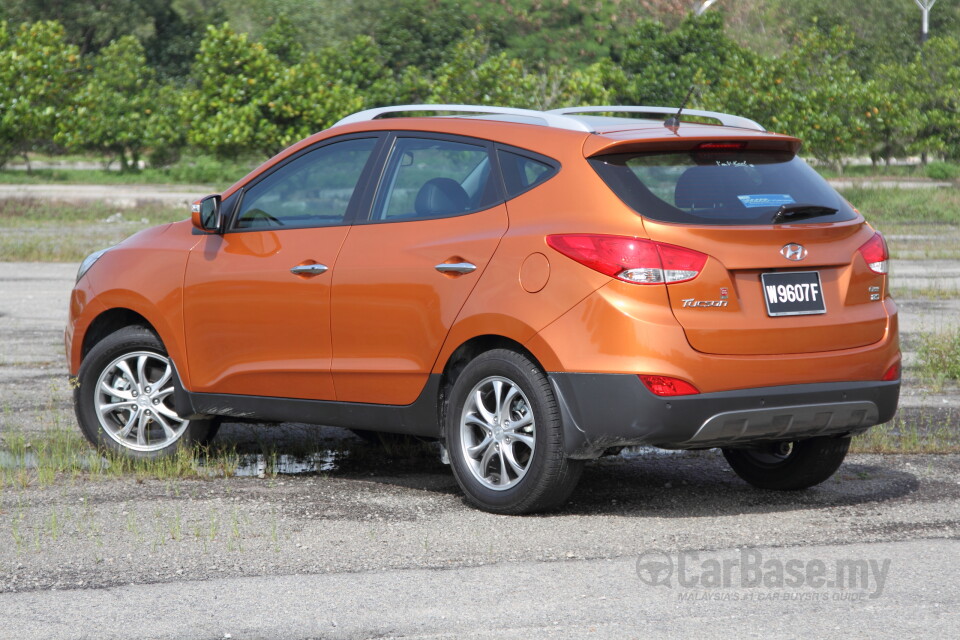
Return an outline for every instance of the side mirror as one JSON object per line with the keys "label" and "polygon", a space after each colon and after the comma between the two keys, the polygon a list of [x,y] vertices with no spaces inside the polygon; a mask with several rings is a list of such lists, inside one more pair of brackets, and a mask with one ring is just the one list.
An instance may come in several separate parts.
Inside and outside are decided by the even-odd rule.
{"label": "side mirror", "polygon": [[221,195],[209,195],[192,204],[191,210],[192,214],[192,222],[194,227],[206,233],[220,233],[222,229],[221,200]]}

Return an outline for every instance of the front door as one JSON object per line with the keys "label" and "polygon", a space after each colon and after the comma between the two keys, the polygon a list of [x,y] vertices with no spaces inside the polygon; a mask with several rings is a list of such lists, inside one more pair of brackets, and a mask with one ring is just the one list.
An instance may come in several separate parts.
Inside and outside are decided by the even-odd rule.
{"label": "front door", "polygon": [[308,150],[246,186],[232,223],[224,234],[206,236],[191,253],[185,275],[184,316],[191,389],[196,392],[333,400],[335,396],[330,370],[330,287],[339,251],[350,229],[348,222],[357,205],[356,188],[368,166],[378,138],[356,138],[331,142]]}

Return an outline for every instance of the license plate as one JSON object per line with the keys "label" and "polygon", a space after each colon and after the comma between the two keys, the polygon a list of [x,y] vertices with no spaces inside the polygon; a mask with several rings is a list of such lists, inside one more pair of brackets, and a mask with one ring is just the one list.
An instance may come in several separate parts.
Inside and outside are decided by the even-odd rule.
{"label": "license plate", "polygon": [[761,274],[762,285],[768,316],[774,316],[824,314],[826,312],[819,272],[812,272],[795,272],[767,273]]}

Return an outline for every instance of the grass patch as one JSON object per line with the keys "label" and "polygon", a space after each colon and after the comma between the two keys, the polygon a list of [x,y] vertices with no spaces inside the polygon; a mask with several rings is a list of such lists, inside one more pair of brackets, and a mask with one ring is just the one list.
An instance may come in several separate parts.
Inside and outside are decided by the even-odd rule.
{"label": "grass patch", "polygon": [[953,424],[958,417],[947,411],[947,415],[935,414],[903,415],[899,414],[890,422],[870,428],[867,432],[852,439],[850,453],[904,454],[939,454],[960,453],[960,431]]}
{"label": "grass patch", "polygon": [[[307,438],[281,444],[267,440],[238,446],[228,441],[215,441],[210,446],[178,449],[172,456],[155,459],[139,459],[93,448],[67,420],[57,420],[45,431],[27,435],[16,429],[6,431],[0,441],[0,491],[9,488],[46,487],[64,482],[107,480],[126,477],[142,480],[207,480],[236,477],[275,478],[279,475],[326,475],[332,473],[349,476],[355,474],[369,475],[371,471],[396,474],[443,471],[435,444],[411,437],[387,435],[379,444],[353,439]],[[266,432],[270,427],[256,426]]]}
{"label": "grass patch", "polygon": [[[136,172],[125,172],[103,169],[53,169],[42,168],[29,171],[21,170],[6,170],[0,171],[0,183],[7,184],[102,184],[106,185],[123,184],[171,184],[181,181],[173,178],[167,170],[147,169]],[[188,183],[201,183],[206,181],[195,178]]]}
{"label": "grass patch", "polygon": [[841,194],[857,207],[869,222],[886,236],[892,259],[960,259],[960,189],[944,188],[912,189],[886,188],[849,188],[840,190]]}
{"label": "grass patch", "polygon": [[924,166],[917,164],[895,164],[891,165],[881,164],[861,164],[845,166],[842,174],[837,172],[835,168],[828,165],[821,165],[813,164],[814,168],[824,177],[829,179],[840,178],[869,178],[873,177],[888,178],[925,178],[927,174]]}
{"label": "grass patch", "polygon": [[885,235],[892,258],[896,260],[927,259],[960,259],[960,225],[916,222],[895,222],[871,220],[872,225]]}
{"label": "grass patch", "polygon": [[99,202],[66,205],[56,202],[28,198],[24,199],[0,199],[0,226],[6,227],[19,226],[32,226],[36,224],[60,224],[103,222],[119,213],[125,219],[154,225],[187,218],[187,206],[169,207],[157,204],[140,206],[135,209],[125,209]]}
{"label": "grass patch", "polygon": [[920,288],[892,287],[891,292],[892,296],[898,300],[918,300],[937,301],[950,300],[960,298],[960,290],[956,283],[949,283],[935,282],[933,285]]}
{"label": "grass patch", "polygon": [[239,457],[232,447],[216,447],[188,449],[179,449],[174,455],[156,459],[133,459],[110,452],[99,451],[91,447],[77,430],[57,426],[44,432],[28,435],[15,430],[7,431],[3,437],[4,448],[0,448],[0,490],[9,487],[49,486],[65,478],[75,480],[81,477],[89,479],[101,479],[133,476],[140,480],[151,478],[163,480],[212,478],[233,476],[239,464]]}
{"label": "grass patch", "polygon": [[960,165],[944,162],[934,162],[927,165],[925,172],[929,178],[937,180],[955,180],[960,179]]}
{"label": "grass patch", "polygon": [[920,334],[917,347],[917,361],[916,368],[922,380],[936,390],[941,390],[946,382],[960,380],[960,329],[954,328],[944,332],[924,332]]}
{"label": "grass patch", "polygon": [[868,220],[879,224],[892,222],[907,223],[932,223],[956,225],[960,226],[960,190],[952,188],[926,188],[916,189],[851,187],[840,190],[840,193],[858,208]]}
{"label": "grass patch", "polygon": [[[124,172],[106,169],[38,168],[30,171],[20,170],[0,170],[0,183],[9,184],[131,184],[200,184],[211,185],[216,190],[222,190],[244,176],[266,159],[260,156],[233,160],[222,160],[202,155],[193,155],[169,167],[159,168],[147,168],[137,171]],[[88,161],[100,161],[94,157]]]}
{"label": "grass patch", "polygon": [[1,199],[0,204],[0,261],[25,261],[70,262],[79,261],[93,251],[113,245],[136,232],[151,226],[185,219],[188,214],[183,207],[168,207],[160,205],[145,205],[132,210],[120,210],[116,207],[103,203],[68,205],[33,199]]}

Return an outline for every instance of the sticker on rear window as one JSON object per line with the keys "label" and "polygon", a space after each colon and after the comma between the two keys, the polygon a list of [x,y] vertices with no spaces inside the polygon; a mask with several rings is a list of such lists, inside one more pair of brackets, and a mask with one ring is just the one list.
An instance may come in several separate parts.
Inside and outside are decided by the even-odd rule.
{"label": "sticker on rear window", "polygon": [[743,195],[737,196],[744,206],[748,208],[767,207],[777,207],[789,204],[794,204],[795,200],[788,194],[756,194],[754,195]]}

